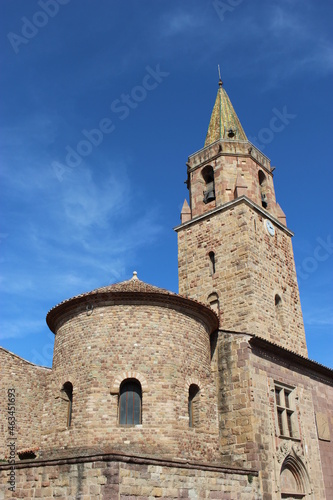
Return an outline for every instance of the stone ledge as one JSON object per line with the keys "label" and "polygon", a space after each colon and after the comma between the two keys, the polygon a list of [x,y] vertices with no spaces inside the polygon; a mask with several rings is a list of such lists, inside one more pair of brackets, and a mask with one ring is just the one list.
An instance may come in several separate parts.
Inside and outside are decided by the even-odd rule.
{"label": "stone ledge", "polygon": [[[66,457],[54,459],[48,459],[28,460],[24,462],[19,462],[15,463],[15,469],[21,469],[59,465],[67,465],[79,463],[102,462],[118,462],[141,465],[150,465],[163,466],[173,468],[177,468],[202,470],[222,473],[226,474],[251,475],[257,478],[259,474],[257,470],[249,469],[226,467],[218,464],[214,464],[176,460],[151,457],[147,457],[114,453],[100,453],[96,454],[79,455],[71,457]],[[12,464],[2,464],[0,466],[0,470],[8,470],[12,468]]]}

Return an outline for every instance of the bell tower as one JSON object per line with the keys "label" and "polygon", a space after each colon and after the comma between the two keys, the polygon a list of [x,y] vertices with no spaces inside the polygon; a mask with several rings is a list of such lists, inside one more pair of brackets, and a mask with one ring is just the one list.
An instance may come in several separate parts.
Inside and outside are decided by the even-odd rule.
{"label": "bell tower", "polygon": [[187,184],[190,204],[185,200],[181,214],[181,224],[176,228],[178,239],[179,293],[207,304],[218,311],[220,319],[220,329],[224,331],[255,334],[307,357],[305,336],[291,239],[293,234],[287,226],[284,212],[276,201],[273,178],[273,169],[269,159],[248,140],[220,79],[216,98],[209,125],[204,147],[189,157],[187,164]]}

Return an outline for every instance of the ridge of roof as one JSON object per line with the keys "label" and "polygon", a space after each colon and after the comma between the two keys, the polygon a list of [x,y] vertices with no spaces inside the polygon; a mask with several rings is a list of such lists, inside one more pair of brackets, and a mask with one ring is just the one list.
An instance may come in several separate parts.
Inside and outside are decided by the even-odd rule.
{"label": "ridge of roof", "polygon": [[263,348],[267,348],[274,352],[279,354],[285,358],[286,356],[294,361],[320,372],[328,377],[333,378],[333,369],[326,366],[316,361],[306,357],[296,352],[285,347],[280,346],[276,343],[263,338],[257,335],[252,335],[249,341],[250,344],[259,347]]}

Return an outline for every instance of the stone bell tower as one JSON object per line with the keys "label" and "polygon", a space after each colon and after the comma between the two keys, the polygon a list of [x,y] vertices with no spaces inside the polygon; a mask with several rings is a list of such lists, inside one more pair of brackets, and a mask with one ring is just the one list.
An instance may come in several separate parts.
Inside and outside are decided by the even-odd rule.
{"label": "stone bell tower", "polygon": [[219,312],[220,328],[224,331],[255,334],[307,357],[307,350],[291,238],[293,234],[286,224],[286,217],[276,200],[270,160],[248,140],[220,79],[218,90],[209,125],[204,147],[189,157],[187,164],[187,182],[190,204],[185,200],[181,214],[181,225],[176,228],[178,241],[179,293],[210,305]]}

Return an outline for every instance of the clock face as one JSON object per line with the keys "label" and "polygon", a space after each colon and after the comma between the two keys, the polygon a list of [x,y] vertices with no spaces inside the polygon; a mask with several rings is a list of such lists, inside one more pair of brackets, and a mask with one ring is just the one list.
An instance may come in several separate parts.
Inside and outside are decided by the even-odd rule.
{"label": "clock face", "polygon": [[272,221],[266,220],[265,223],[266,228],[270,236],[274,236],[275,232],[275,229],[272,223],[270,222]]}

